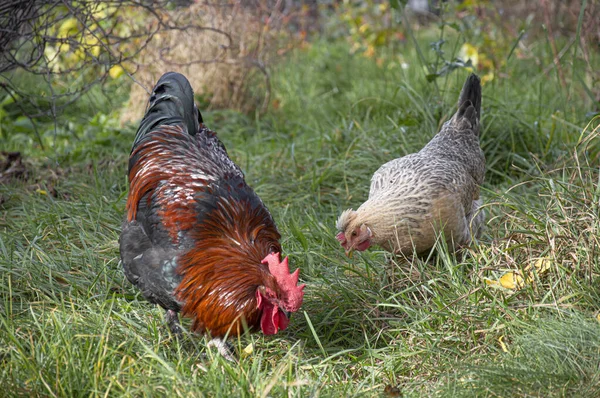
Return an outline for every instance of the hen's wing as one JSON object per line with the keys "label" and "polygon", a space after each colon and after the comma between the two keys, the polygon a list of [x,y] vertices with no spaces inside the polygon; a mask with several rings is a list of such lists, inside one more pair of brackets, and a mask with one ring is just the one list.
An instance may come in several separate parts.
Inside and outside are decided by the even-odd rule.
{"label": "hen's wing", "polygon": [[395,195],[403,195],[410,194],[417,186],[416,182],[421,173],[420,160],[417,154],[410,154],[401,158],[397,158],[382,165],[372,176],[369,195],[369,199],[379,196],[386,195],[392,193]]}
{"label": "hen's wing", "polygon": [[396,195],[411,195],[414,190],[427,186],[432,192],[441,191],[437,187],[446,189],[452,192],[459,192],[464,198],[465,211],[470,211],[471,201],[479,199],[479,185],[483,184],[485,169],[485,158],[479,144],[481,93],[480,79],[475,75],[471,75],[463,87],[458,103],[458,109],[452,119],[445,123],[439,132],[420,152],[390,161],[379,168],[372,177],[369,198],[392,192]]}

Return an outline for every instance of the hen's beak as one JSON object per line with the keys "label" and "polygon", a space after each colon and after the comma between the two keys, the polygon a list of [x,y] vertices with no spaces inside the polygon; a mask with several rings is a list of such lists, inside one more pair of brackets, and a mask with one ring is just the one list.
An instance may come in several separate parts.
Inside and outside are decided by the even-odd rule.
{"label": "hen's beak", "polygon": [[345,253],[348,258],[352,258],[353,252],[354,252],[354,248],[350,248],[350,249],[345,250]]}

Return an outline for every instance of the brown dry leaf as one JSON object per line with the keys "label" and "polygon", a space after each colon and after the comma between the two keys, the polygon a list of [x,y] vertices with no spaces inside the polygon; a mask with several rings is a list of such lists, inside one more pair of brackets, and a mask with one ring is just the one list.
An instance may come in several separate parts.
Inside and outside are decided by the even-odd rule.
{"label": "brown dry leaf", "polygon": [[28,175],[28,171],[23,162],[22,156],[20,152],[8,152],[2,151],[0,154],[0,183],[7,183],[14,180],[21,179],[26,179]]}
{"label": "brown dry leaf", "polygon": [[384,391],[384,395],[388,396],[389,397],[400,397],[402,396],[402,392],[399,387],[388,384],[388,385],[385,386]]}

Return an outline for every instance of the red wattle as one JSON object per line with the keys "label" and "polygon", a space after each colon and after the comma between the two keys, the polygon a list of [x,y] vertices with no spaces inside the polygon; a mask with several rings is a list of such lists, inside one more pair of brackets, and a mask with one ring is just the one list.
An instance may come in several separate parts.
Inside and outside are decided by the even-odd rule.
{"label": "red wattle", "polygon": [[261,320],[260,323],[262,332],[266,335],[271,335],[275,334],[280,330],[285,330],[289,324],[289,320],[282,311],[278,307],[273,305],[267,300],[263,300]]}
{"label": "red wattle", "polygon": [[359,251],[364,251],[369,248],[371,244],[370,240],[365,240],[367,241],[361,242],[361,243],[357,245],[356,249]]}
{"label": "red wattle", "polygon": [[280,330],[282,331],[286,329],[289,323],[289,319],[286,316],[282,311],[278,309],[277,313],[278,319],[278,325]]}

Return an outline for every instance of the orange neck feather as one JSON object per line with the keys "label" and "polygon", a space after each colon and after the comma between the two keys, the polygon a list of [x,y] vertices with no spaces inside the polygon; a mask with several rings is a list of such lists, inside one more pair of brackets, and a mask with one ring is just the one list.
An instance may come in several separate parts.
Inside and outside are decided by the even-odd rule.
{"label": "orange neck feather", "polygon": [[183,314],[194,318],[194,329],[201,332],[209,331],[214,338],[227,334],[236,335],[242,332],[244,321],[250,329],[259,328],[260,316],[256,300],[256,291],[259,286],[265,286],[275,291],[279,291],[276,281],[262,261],[270,252],[282,250],[278,242],[280,236],[269,213],[261,202],[248,199],[237,200],[220,198],[216,207],[190,235],[194,241],[194,247],[180,257],[178,272],[183,278],[176,291],[176,297],[183,303],[182,310]]}

